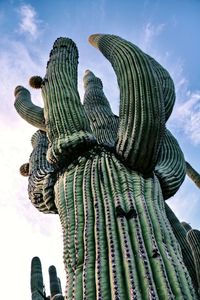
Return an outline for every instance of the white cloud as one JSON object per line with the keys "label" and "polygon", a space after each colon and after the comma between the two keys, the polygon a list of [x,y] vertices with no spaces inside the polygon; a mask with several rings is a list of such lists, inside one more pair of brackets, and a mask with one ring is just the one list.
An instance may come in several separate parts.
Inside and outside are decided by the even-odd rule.
{"label": "white cloud", "polygon": [[150,22],[145,25],[142,39],[143,38],[141,45],[142,43],[142,48],[145,52],[150,47],[152,43],[154,38],[160,35],[163,30],[164,30],[165,26],[165,24],[163,23],[156,25],[155,25]]}
{"label": "white cloud", "polygon": [[184,63],[179,59],[176,64],[169,70],[172,77],[174,81],[176,90],[176,102],[171,116],[168,124],[173,131],[181,132],[185,134],[188,139],[195,145],[200,144],[200,132],[199,128],[200,120],[200,90],[195,90],[191,91],[189,87],[189,82],[184,75]]}
{"label": "white cloud", "polygon": [[191,141],[194,145],[200,144],[200,132],[199,128],[200,120],[200,91],[190,92],[188,90],[185,101],[181,104],[180,102],[175,106],[170,122],[171,125],[177,127],[183,131]]}
{"label": "white cloud", "polygon": [[31,5],[25,4],[19,8],[19,13],[21,18],[19,26],[19,31],[22,33],[28,33],[31,37],[36,38],[38,37],[39,33],[39,28],[38,26],[40,22],[38,18],[37,19],[37,14],[35,10]]}
{"label": "white cloud", "polygon": [[199,216],[200,204],[199,199],[198,190],[191,180],[186,177],[184,183],[176,195],[168,200],[167,203],[169,205],[180,221],[184,221],[189,223],[192,227],[193,228],[200,229],[199,226]]}

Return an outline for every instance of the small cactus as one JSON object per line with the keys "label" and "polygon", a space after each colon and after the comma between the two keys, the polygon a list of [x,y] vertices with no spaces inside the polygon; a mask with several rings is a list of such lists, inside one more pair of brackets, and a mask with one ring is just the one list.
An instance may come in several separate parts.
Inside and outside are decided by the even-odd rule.
{"label": "small cactus", "polygon": [[57,274],[55,266],[50,266],[49,269],[50,290],[50,296],[46,297],[45,287],[43,283],[43,279],[41,262],[39,258],[35,256],[32,260],[31,265],[31,286],[32,300],[64,300],[64,297],[62,296],[62,292],[59,277],[58,279]]}

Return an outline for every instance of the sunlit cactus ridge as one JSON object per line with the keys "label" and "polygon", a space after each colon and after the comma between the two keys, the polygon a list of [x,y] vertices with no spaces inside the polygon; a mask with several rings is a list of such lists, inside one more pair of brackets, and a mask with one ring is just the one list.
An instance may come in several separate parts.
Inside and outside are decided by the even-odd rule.
{"label": "sunlit cactus ridge", "polygon": [[90,43],[101,51],[112,65],[116,74],[120,92],[119,117],[113,114],[110,104],[103,91],[103,83],[92,71],[86,70],[84,77],[84,85],[85,93],[82,105],[77,87],[78,50],[74,42],[67,38],[59,38],[55,42],[47,64],[46,74],[40,83],[44,104],[44,109],[36,107],[31,101],[30,93],[22,87],[18,88],[16,95],[16,108],[21,117],[39,129],[32,139],[33,150],[29,163],[29,197],[33,205],[41,212],[58,214],[61,222],[64,248],[63,257],[66,273],[66,299],[72,300],[91,299],[124,299],[197,299],[196,288],[196,273],[188,269],[195,267],[194,257],[184,258],[184,252],[187,256],[189,246],[186,239],[186,231],[179,221],[169,211],[164,201],[174,195],[184,180],[186,172],[185,159],[177,141],[166,127],[166,123],[172,111],[175,99],[174,84],[168,72],[156,61],[133,44],[117,36],[97,34],[89,38]]}

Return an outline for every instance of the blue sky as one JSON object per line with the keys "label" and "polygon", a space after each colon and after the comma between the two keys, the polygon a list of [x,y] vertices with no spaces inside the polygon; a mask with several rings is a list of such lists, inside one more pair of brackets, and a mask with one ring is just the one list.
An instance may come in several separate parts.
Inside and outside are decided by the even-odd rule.
{"label": "blue sky", "polygon": [[[35,130],[18,117],[13,106],[14,99],[13,92],[16,85],[23,85],[27,87],[29,78],[33,75],[44,75],[49,52],[55,39],[60,36],[66,36],[72,38],[78,46],[79,52],[79,93],[83,96],[82,76],[85,70],[90,69],[103,80],[105,94],[109,99],[114,112],[118,114],[119,94],[115,75],[110,65],[98,51],[89,45],[87,40],[89,35],[93,33],[107,33],[116,34],[136,44],[166,67],[174,79],[177,97],[174,110],[168,123],[168,127],[177,138],[188,161],[200,172],[200,160],[199,156],[200,144],[200,63],[199,56],[200,40],[199,36],[200,20],[199,16],[200,8],[200,1],[194,0],[154,1],[82,0],[54,1],[48,0],[30,1],[0,0],[0,88],[1,105],[0,114],[0,136],[1,140],[0,151],[1,178],[0,191],[0,234],[1,238],[0,275],[0,282],[4,288],[1,292],[1,298],[12,299],[14,293],[16,299],[30,299],[29,278],[31,258],[35,255],[41,256],[46,281],[47,268],[51,264],[56,264],[64,285],[64,274],[62,262],[62,237],[58,217],[43,215],[33,208],[29,202],[27,194],[27,179],[20,176],[18,171],[21,164],[28,161],[31,150],[30,139]],[[195,228],[200,229],[200,192],[187,177],[179,192],[168,202],[180,219],[188,222]],[[42,101],[39,92],[31,90],[33,102],[42,106]]]}

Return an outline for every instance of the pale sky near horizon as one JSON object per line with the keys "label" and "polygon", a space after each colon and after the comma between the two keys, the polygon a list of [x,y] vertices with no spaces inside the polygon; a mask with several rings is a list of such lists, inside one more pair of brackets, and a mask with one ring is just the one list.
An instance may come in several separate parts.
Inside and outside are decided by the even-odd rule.
{"label": "pale sky near horizon", "polygon": [[[0,266],[1,298],[10,300],[14,298],[22,300],[30,299],[30,263],[33,256],[41,257],[48,295],[47,275],[48,267],[52,264],[56,265],[64,290],[65,280],[64,268],[62,261],[62,236],[58,216],[42,215],[30,203],[27,192],[27,179],[19,175],[19,167],[28,160],[31,150],[30,139],[35,130],[18,116],[13,107],[14,97],[13,92],[16,85],[23,85],[31,91],[33,102],[42,106],[42,100],[39,91],[34,91],[28,87],[29,78],[34,75],[44,76],[49,52],[55,39],[60,36],[67,36],[74,40],[79,50],[79,90],[81,98],[83,97],[82,77],[85,70],[89,69],[102,79],[104,86],[104,91],[111,104],[113,111],[118,115],[119,97],[119,92],[115,75],[110,65],[98,50],[90,46],[87,40],[89,35],[95,33],[109,33],[118,35],[136,44],[143,50],[158,60],[170,73],[175,83],[177,97],[175,107],[167,125],[178,140],[186,157],[196,170],[200,172],[200,74],[200,62],[199,58],[200,40],[199,36],[200,20],[200,1],[196,0],[153,1],[89,0],[76,1],[76,0],[61,1],[43,0],[38,1],[0,0],[0,96],[1,100],[0,121],[0,162],[1,168],[0,191],[0,229],[1,245]],[[186,221],[193,227],[200,230],[200,191],[187,177],[179,192],[167,202],[173,209],[181,221]]]}

